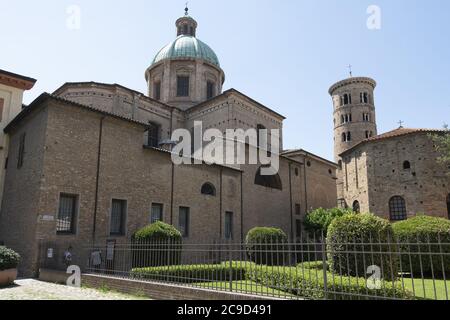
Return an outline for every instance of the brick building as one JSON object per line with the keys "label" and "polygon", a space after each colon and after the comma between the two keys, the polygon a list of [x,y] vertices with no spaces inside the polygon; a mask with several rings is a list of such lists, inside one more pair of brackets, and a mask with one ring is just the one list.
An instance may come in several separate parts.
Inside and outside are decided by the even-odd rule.
{"label": "brick building", "polygon": [[[78,260],[81,265],[88,259],[79,255],[88,245],[104,246],[113,240],[116,244],[129,242],[133,233],[151,222],[161,220],[175,226],[183,233],[186,242],[243,241],[248,230],[256,226],[280,227],[293,239],[299,236],[304,215],[309,210],[320,207],[334,207],[337,201],[336,188],[336,164],[302,150],[282,151],[283,116],[234,89],[221,92],[225,75],[214,52],[205,44],[196,38],[196,21],[187,15],[176,21],[177,39],[161,50],[145,73],[149,91],[146,95],[116,84],[106,84],[91,82],[65,84],[52,94],[44,93],[12,120],[4,130],[10,138],[9,162],[5,172],[5,189],[0,218],[0,240],[23,255],[21,270],[23,275],[35,275],[39,265],[39,243],[52,243],[53,255],[61,262],[62,250],[69,248],[78,253]],[[223,132],[228,129],[280,129],[279,172],[273,176],[260,175],[261,165],[174,165],[171,158],[173,144],[170,140],[174,130],[182,128],[192,131],[195,121],[201,121],[204,129],[216,128]],[[245,144],[246,153],[250,152],[252,145]]]}
{"label": "brick building", "polygon": [[419,213],[440,217],[450,218],[450,169],[436,161],[439,155],[429,134],[449,134],[443,130],[399,128],[383,134],[377,135],[376,115],[374,99],[375,81],[369,78],[350,77],[333,85],[329,90],[334,106],[335,160],[339,165],[337,186],[339,203],[360,212],[370,212],[392,221],[404,220]]}

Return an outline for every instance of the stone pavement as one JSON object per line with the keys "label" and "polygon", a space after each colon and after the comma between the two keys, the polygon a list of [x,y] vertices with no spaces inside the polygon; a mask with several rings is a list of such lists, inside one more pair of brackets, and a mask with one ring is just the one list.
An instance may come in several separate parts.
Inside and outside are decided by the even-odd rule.
{"label": "stone pavement", "polygon": [[114,292],[105,292],[97,290],[84,288],[76,288],[60,285],[43,282],[31,279],[26,279],[24,280],[17,280],[14,285],[6,288],[0,289],[0,300],[142,300],[143,298],[126,295]]}

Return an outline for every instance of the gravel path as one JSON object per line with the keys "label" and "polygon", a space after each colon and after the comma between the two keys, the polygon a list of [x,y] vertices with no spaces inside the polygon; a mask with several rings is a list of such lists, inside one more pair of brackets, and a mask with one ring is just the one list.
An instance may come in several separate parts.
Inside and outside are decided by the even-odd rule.
{"label": "gravel path", "polygon": [[82,288],[76,288],[48,283],[30,279],[24,280],[17,280],[14,286],[0,289],[0,300],[136,300],[141,298],[136,297],[113,292],[104,292],[92,289]]}

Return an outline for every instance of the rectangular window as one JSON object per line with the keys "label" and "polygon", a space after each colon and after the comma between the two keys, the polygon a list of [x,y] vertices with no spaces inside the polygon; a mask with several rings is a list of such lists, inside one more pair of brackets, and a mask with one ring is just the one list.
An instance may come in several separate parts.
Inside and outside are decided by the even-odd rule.
{"label": "rectangular window", "polygon": [[295,207],[295,213],[296,215],[300,215],[301,213],[301,206],[300,204],[296,204]]}
{"label": "rectangular window", "polygon": [[234,239],[233,238],[233,213],[231,212],[226,212],[225,217],[225,239],[230,240]]}
{"label": "rectangular window", "polygon": [[215,94],[214,91],[214,83],[209,81],[207,83],[207,99],[209,99],[213,98]]}
{"label": "rectangular window", "polygon": [[77,206],[77,201],[78,197],[74,195],[62,194],[61,193],[59,203],[59,208],[57,222],[57,226],[56,226],[58,234],[75,234],[75,222]]}
{"label": "rectangular window", "polygon": [[302,221],[298,219],[296,221],[296,237],[299,238],[301,237],[302,231]]}
{"label": "rectangular window", "polygon": [[151,218],[150,222],[153,223],[157,222],[158,221],[163,221],[163,206],[162,204],[158,204],[154,203],[156,204],[152,204],[151,214]]}
{"label": "rectangular window", "polygon": [[3,119],[4,103],[4,99],[0,99],[0,123]]}
{"label": "rectangular window", "polygon": [[18,159],[17,168],[19,169],[23,166],[25,149],[25,144],[26,134],[24,133],[20,136],[19,149]]}
{"label": "rectangular window", "polygon": [[190,215],[190,209],[186,207],[180,207],[179,212],[179,229],[182,234],[182,236],[186,238],[189,237],[189,233]]}
{"label": "rectangular window", "polygon": [[112,202],[111,216],[110,229],[110,234],[116,236],[120,236],[125,235],[125,231],[126,213],[127,202],[124,200],[119,200],[113,199]]}
{"label": "rectangular window", "polygon": [[160,83],[159,81],[154,83],[154,89],[153,98],[156,100],[160,100],[161,98],[161,81]]}
{"label": "rectangular window", "polygon": [[178,76],[177,79],[177,96],[180,97],[188,97],[189,95],[190,80],[189,76]]}
{"label": "rectangular window", "polygon": [[148,146],[156,148],[159,147],[159,132],[160,128],[159,126],[154,124],[150,124],[148,130]]}

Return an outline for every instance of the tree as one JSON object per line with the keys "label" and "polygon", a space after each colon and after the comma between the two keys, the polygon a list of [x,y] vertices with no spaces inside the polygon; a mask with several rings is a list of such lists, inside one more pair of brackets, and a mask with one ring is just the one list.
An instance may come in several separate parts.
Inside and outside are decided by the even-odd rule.
{"label": "tree", "polygon": [[444,125],[444,127],[443,134],[432,134],[431,137],[435,145],[436,150],[437,150],[440,155],[440,157],[438,157],[438,162],[442,164],[447,167],[450,167],[450,130],[448,125]]}

